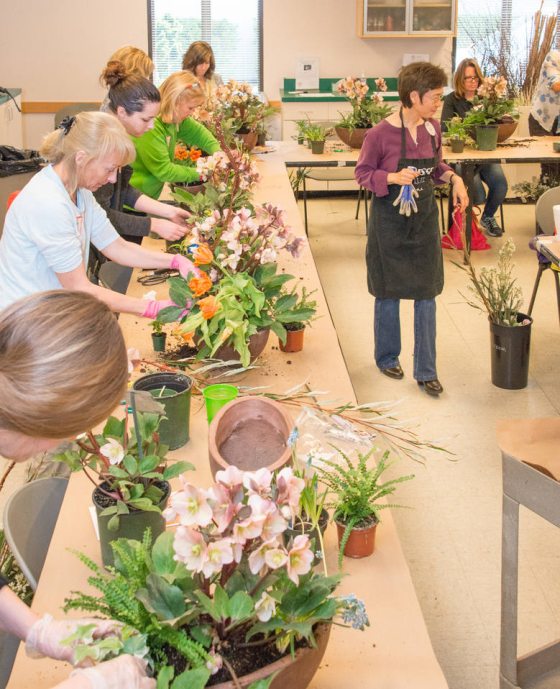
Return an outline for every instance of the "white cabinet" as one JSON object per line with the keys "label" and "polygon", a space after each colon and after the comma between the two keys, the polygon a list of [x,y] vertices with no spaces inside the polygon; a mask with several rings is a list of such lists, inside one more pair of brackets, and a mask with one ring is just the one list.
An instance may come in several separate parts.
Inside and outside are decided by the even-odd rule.
{"label": "white cabinet", "polygon": [[[22,116],[20,111],[16,107],[13,100],[4,94],[0,94],[2,101],[0,104],[0,145],[10,145],[19,148],[23,148]],[[14,90],[14,97],[21,110],[21,94],[18,90]]]}
{"label": "white cabinet", "polygon": [[456,34],[457,0],[357,0],[357,34],[363,38],[375,37],[432,36],[452,36]]}
{"label": "white cabinet", "polygon": [[298,120],[310,120],[314,122],[328,123],[330,126],[334,126],[341,118],[341,114],[347,114],[351,109],[350,104],[346,101],[316,102],[304,102],[282,101],[282,140],[294,140],[297,136],[297,128],[295,122]]}

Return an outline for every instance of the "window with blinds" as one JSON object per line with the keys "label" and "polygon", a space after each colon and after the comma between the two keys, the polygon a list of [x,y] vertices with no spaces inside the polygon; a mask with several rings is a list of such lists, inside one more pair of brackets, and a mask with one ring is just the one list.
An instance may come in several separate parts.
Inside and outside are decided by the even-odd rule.
{"label": "window with blinds", "polygon": [[170,74],[182,68],[182,58],[192,41],[203,40],[211,45],[215,56],[216,72],[225,81],[232,79],[249,82],[256,90],[262,90],[262,0],[177,0],[148,0],[148,10],[150,55],[155,65],[154,82],[157,86]]}
{"label": "window with blinds", "polygon": [[[505,0],[489,2],[485,0],[458,0],[458,26],[455,57],[455,67],[463,58],[475,57],[486,75],[503,74],[515,88],[523,77],[529,52],[529,47],[532,31],[534,14],[540,9],[543,14],[556,16],[560,7],[560,0]],[[555,42],[558,43],[558,28]]]}

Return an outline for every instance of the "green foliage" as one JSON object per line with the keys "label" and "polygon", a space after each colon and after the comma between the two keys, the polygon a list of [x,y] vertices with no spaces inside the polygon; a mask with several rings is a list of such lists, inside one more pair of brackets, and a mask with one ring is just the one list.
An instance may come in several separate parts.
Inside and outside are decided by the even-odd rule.
{"label": "green foliage", "polygon": [[8,582],[9,587],[25,604],[30,605],[33,599],[34,593],[14,558],[6,541],[4,531],[0,529],[0,573]]}
{"label": "green foliage", "polygon": [[444,122],[445,128],[445,136],[451,139],[464,141],[465,142],[471,140],[471,128],[460,116],[456,116]]}
{"label": "green foliage", "polygon": [[[170,575],[169,561],[159,554],[156,566],[151,556],[151,534],[148,528],[142,542],[120,539],[111,543],[115,557],[115,565],[107,573],[85,556],[78,553],[79,559],[94,572],[87,582],[102,595],[96,596],[74,592],[65,601],[65,610],[80,610],[103,615],[125,623],[145,636],[157,672],[165,667],[165,645],[171,646],[184,656],[191,668],[203,668],[207,660],[207,654],[203,646],[189,637],[186,631],[178,626],[181,621],[180,615],[170,618],[169,612],[185,611],[184,601],[178,608],[175,593],[176,585],[165,580],[164,574]],[[174,608],[162,609],[159,603],[167,599]],[[158,572],[158,567],[162,567],[162,573]],[[145,601],[151,601],[147,608]],[[172,534],[163,534],[166,538]]]}
{"label": "green foliage", "polygon": [[552,180],[552,183],[544,179],[542,180],[536,177],[532,177],[532,179],[521,182],[512,186],[512,191],[514,191],[517,197],[519,197],[523,203],[534,203],[548,190],[560,184],[560,180]]}
{"label": "green foliage", "polygon": [[324,126],[319,123],[313,123],[309,122],[305,130],[305,137],[310,141],[324,141],[333,133],[333,128]]}
{"label": "green foliage", "polygon": [[146,511],[160,511],[158,506],[163,496],[163,491],[156,485],[162,481],[167,481],[195,467],[186,461],[168,465],[167,458],[168,447],[160,443],[158,429],[162,418],[160,414],[147,412],[143,413],[137,412],[138,427],[129,433],[128,424],[128,414],[122,419],[110,416],[102,432],[98,434],[89,431],[84,438],[77,439],[71,448],[57,455],[55,459],[64,463],[73,471],[84,470],[89,476],[96,475],[101,490],[116,502],[102,511],[102,515],[111,517],[108,529],[117,530],[120,516],[128,514],[131,509]]}
{"label": "green foliage", "polygon": [[391,104],[383,102],[377,102],[373,100],[363,99],[360,103],[358,108],[346,114],[339,113],[341,118],[337,126],[352,130],[359,129],[370,128],[390,115],[393,109]]}
{"label": "green foliage", "polygon": [[513,326],[518,326],[517,316],[523,304],[522,290],[513,274],[514,265],[512,261],[515,245],[512,239],[508,239],[498,252],[498,266],[484,267],[477,271],[472,264],[470,256],[466,258],[468,264],[453,263],[467,273],[470,280],[469,289],[470,295],[462,295],[470,306],[487,313],[493,323],[500,325]]}
{"label": "green foliage", "polygon": [[79,626],[75,632],[60,643],[73,648],[75,661],[80,664],[87,660],[95,664],[124,654],[132,655],[149,661],[149,649],[147,643],[147,637],[128,625],[122,626],[116,634],[103,638],[94,638],[95,624]]}
{"label": "green foliage", "polygon": [[380,522],[380,511],[389,507],[400,507],[400,505],[390,504],[380,501],[385,497],[394,493],[399,483],[412,479],[413,475],[402,476],[382,482],[381,478],[383,474],[393,463],[388,463],[389,452],[387,450],[372,468],[368,468],[368,462],[374,451],[373,447],[366,455],[358,453],[357,462],[353,462],[346,454],[339,450],[340,461],[322,460],[322,465],[317,468],[319,479],[326,487],[333,498],[328,506],[334,508],[334,519],[346,526],[344,537],[340,545],[340,563],[345,544],[353,527],[364,526],[373,521]]}
{"label": "green foliage", "polygon": [[476,96],[472,100],[473,107],[465,116],[463,122],[466,128],[472,128],[478,125],[488,125],[500,123],[506,115],[511,120],[518,119],[519,115],[515,110],[513,99],[503,99],[493,100]]}

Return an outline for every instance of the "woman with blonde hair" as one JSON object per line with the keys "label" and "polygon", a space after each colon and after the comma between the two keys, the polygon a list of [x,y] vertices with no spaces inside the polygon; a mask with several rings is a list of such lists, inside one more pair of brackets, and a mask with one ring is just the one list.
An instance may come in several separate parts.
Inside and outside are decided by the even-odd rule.
{"label": "woman with blonde hair", "polygon": [[[116,319],[106,305],[86,293],[58,290],[33,295],[16,302],[0,313],[0,455],[20,462],[39,451],[55,447],[62,439],[74,436],[103,421],[119,403],[125,393],[128,377],[126,347]],[[118,635],[120,624],[113,621],[92,618],[56,620],[49,615],[39,616],[22,602],[9,587],[9,582],[0,575],[0,628],[25,642],[26,652],[33,658],[47,657],[75,664],[74,648],[63,642],[81,626],[94,624],[94,637],[101,638]],[[117,689],[128,687],[155,689],[155,681],[145,676],[145,662],[131,656],[121,657],[84,670],[75,670],[69,679],[57,685],[57,689]],[[79,372],[79,384],[70,372]]]}
{"label": "woman with blonde hair", "polygon": [[125,266],[148,268],[174,268],[185,276],[198,270],[184,257],[145,249],[120,237],[92,194],[105,184],[116,181],[118,169],[134,159],[134,147],[122,126],[114,116],[100,112],[83,112],[74,117],[65,119],[57,129],[45,138],[40,153],[51,163],[33,177],[15,199],[8,210],[0,245],[0,308],[4,308],[23,296],[60,287],[88,292],[106,303],[113,311],[132,313],[154,319],[161,308],[172,304],[168,301],[148,301],[127,296],[91,283],[85,273],[91,243],[108,259]]}
{"label": "woman with blonde hair", "polygon": [[133,165],[132,185],[152,198],[159,198],[165,182],[191,182],[198,181],[199,177],[195,168],[182,165],[175,161],[175,148],[178,143],[182,143],[189,147],[195,147],[206,154],[213,154],[220,149],[219,143],[206,127],[190,117],[196,108],[204,103],[204,95],[200,82],[188,71],[172,73],[160,86],[161,108],[152,129],[134,140],[137,155]]}
{"label": "woman with blonde hair", "polygon": [[145,78],[151,81],[154,70],[154,64],[150,57],[142,50],[133,46],[127,45],[120,48],[111,55],[108,62],[118,61],[123,64],[127,71]]}
{"label": "woman with blonde hair", "polygon": [[[145,195],[129,184],[133,169],[128,165],[119,168],[116,181],[105,184],[94,193],[96,200],[106,212],[111,222],[120,235],[130,241],[141,243],[143,237],[152,232],[169,241],[178,241],[186,234],[185,218],[189,216],[186,211],[171,205],[162,203]],[[159,111],[161,98],[158,90],[148,79],[127,70],[122,62],[110,61],[102,72],[101,80],[109,89],[106,101],[102,109],[117,118],[129,135],[138,137],[153,128],[155,118]],[[125,205],[139,212],[133,213],[123,211]]]}
{"label": "woman with blonde hair", "polygon": [[[494,217],[496,212],[505,199],[508,187],[507,182],[503,169],[499,163],[489,163],[476,166],[474,181],[474,205],[485,203],[480,222],[487,235],[497,238],[503,234],[503,230]],[[483,79],[482,73],[477,61],[471,58],[466,58],[460,62],[454,75],[453,80],[454,90],[444,97],[441,118],[442,132],[446,131],[445,123],[455,116],[463,118],[473,106],[472,102]],[[482,183],[486,184],[488,188],[487,196]],[[460,165],[456,168],[460,172]]]}
{"label": "woman with blonde hair", "polygon": [[182,69],[190,72],[200,81],[206,97],[207,104],[209,104],[215,95],[217,89],[223,82],[221,77],[215,73],[215,60],[213,51],[210,45],[204,41],[194,41],[189,47],[183,56]]}

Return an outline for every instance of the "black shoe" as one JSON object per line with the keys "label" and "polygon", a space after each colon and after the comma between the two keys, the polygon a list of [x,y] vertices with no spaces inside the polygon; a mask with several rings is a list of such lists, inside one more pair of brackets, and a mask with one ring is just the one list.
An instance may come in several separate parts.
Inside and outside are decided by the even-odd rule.
{"label": "black shoe", "polygon": [[380,369],[381,373],[391,378],[396,379],[401,379],[404,377],[404,373],[400,365],[398,363],[396,366],[383,369]]}
{"label": "black shoe", "polygon": [[418,381],[418,385],[424,389],[429,395],[434,396],[439,396],[443,392],[443,388],[441,384],[438,379],[428,381]]}
{"label": "black shoe", "polygon": [[493,216],[491,217],[482,217],[480,223],[483,228],[488,236],[493,237],[500,237],[503,233],[503,229],[499,225]]}

